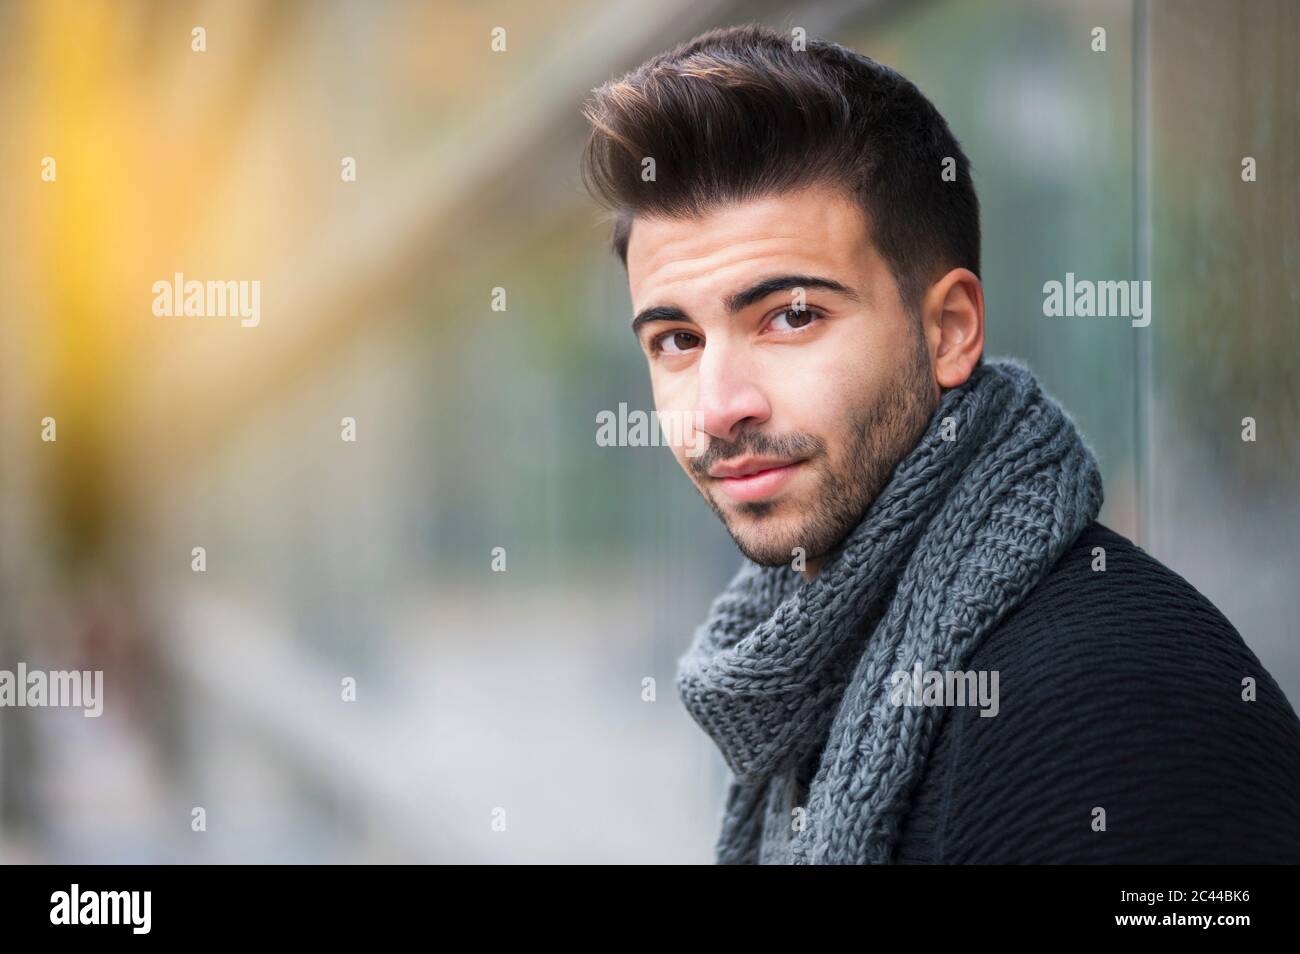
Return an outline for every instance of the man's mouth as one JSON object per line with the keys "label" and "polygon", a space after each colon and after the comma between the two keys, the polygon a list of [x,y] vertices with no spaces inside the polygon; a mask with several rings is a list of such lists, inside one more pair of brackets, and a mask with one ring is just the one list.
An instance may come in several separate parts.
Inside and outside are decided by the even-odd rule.
{"label": "man's mouth", "polygon": [[786,461],[762,458],[744,458],[734,461],[724,462],[714,466],[708,473],[719,482],[727,495],[737,502],[754,502],[774,495],[792,479],[805,460]]}

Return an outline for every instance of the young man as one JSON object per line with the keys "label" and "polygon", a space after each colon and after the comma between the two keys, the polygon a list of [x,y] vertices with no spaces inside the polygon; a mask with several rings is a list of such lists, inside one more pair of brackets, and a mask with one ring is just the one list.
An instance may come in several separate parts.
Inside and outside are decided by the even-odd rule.
{"label": "young man", "polygon": [[1233,626],[1185,580],[1096,520],[1103,496],[1097,462],[1069,418],[1020,362],[985,360],[978,206],[965,155],[934,106],[898,73],[834,44],[792,40],[758,26],[712,31],[601,87],[585,112],[593,127],[583,166],[589,189],[616,212],[613,246],[627,267],[637,339],[647,358],[657,410],[697,420],[703,447],[680,442],[673,453],[747,558],[681,659],[676,683],[687,709],[718,745],[732,773],[716,855],[724,863],[1007,862],[1300,862],[1300,720]]}

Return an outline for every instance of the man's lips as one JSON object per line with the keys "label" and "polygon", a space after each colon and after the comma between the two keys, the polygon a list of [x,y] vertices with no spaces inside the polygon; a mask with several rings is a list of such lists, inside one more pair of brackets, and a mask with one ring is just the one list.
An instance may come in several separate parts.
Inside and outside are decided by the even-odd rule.
{"label": "man's lips", "polygon": [[738,502],[751,502],[771,496],[784,486],[796,473],[803,460],[785,461],[755,458],[747,458],[736,461],[718,464],[708,472],[719,482],[727,495]]}

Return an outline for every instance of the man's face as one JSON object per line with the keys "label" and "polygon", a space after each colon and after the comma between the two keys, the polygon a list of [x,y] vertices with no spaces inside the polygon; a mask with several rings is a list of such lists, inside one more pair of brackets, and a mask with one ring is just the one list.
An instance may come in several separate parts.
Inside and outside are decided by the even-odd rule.
{"label": "man's face", "polygon": [[647,357],[657,411],[675,420],[694,419],[705,433],[672,448],[676,458],[747,557],[765,566],[791,563],[799,547],[813,566],[858,523],[902,457],[917,444],[940,394],[919,321],[905,310],[890,270],[872,246],[862,210],[838,190],[816,187],[721,207],[700,219],[635,218],[628,247],[627,264],[637,337]]}

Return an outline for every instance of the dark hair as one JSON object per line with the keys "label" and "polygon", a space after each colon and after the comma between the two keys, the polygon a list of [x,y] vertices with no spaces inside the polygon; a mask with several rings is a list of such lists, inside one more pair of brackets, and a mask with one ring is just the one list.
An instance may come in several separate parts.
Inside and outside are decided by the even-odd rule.
{"label": "dark hair", "polygon": [[[979,275],[980,240],[978,204],[967,159],[942,116],[916,86],[896,72],[837,44],[811,39],[798,51],[792,38],[757,24],[712,30],[651,59],[627,75],[597,88],[583,112],[593,128],[582,159],[583,181],[593,196],[615,211],[612,245],[625,266],[632,219],[638,213],[670,218],[696,217],[724,202],[759,197],[818,183],[843,186],[865,212],[873,241],[895,275],[904,304],[914,313],[931,282],[949,268],[964,267]],[[653,157],[656,181],[642,181],[642,162]],[[942,175],[947,158],[956,177]]]}

